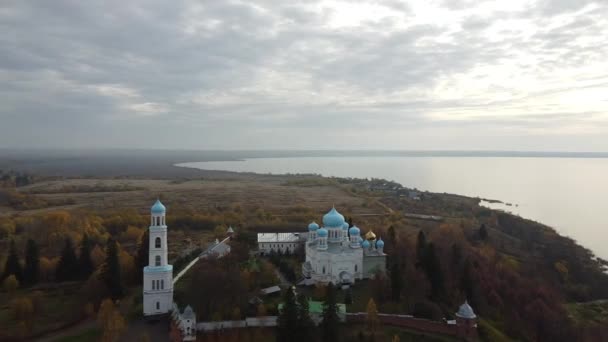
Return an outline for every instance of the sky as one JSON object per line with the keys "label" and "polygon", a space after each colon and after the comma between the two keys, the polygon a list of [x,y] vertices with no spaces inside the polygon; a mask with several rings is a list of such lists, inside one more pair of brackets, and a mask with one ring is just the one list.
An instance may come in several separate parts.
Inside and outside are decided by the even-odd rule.
{"label": "sky", "polygon": [[64,1],[3,0],[0,4],[0,148],[248,149],[370,149],[429,150],[608,151],[608,0],[524,0],[494,1],[473,0],[377,1],[192,0]]}

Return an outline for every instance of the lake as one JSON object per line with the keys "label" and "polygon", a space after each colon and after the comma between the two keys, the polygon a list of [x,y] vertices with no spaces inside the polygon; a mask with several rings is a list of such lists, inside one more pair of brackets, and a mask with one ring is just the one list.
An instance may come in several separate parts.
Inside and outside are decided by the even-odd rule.
{"label": "lake", "polygon": [[350,157],[316,157],[254,158],[237,161],[193,162],[176,164],[178,166],[212,170],[281,174],[292,173],[314,173],[327,176],[367,178],[382,178],[395,181],[407,187],[434,192],[444,192],[498,200],[512,204],[512,206],[496,205],[492,207],[505,209],[521,216],[552,226],[562,234],[571,237],[603,258],[608,259],[608,225],[602,214],[608,207],[608,158],[553,158],[531,157],[411,157],[394,156]]}

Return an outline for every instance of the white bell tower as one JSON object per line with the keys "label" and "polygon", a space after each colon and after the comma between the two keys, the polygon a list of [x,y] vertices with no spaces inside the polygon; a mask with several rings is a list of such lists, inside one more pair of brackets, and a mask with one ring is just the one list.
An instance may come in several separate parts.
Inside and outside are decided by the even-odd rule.
{"label": "white bell tower", "polygon": [[165,314],[169,312],[173,306],[173,266],[168,264],[167,253],[168,255],[167,234],[167,228],[165,220],[166,210],[165,206],[158,199],[151,208],[151,224],[149,228],[149,265],[144,267],[143,292],[143,312],[144,316],[151,316]]}

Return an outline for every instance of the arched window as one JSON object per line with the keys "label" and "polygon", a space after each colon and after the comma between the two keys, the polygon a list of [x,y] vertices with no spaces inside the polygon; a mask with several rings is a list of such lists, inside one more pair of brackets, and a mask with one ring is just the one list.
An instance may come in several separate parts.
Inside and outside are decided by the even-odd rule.
{"label": "arched window", "polygon": [[325,266],[323,266],[322,271],[322,272],[324,275],[326,271]]}
{"label": "arched window", "polygon": [[161,279],[161,284],[160,288],[161,290],[164,289],[164,279]]}
{"label": "arched window", "polygon": [[358,270],[358,266],[356,263],[355,268],[355,272],[359,271]]}
{"label": "arched window", "polygon": [[157,255],[155,258],[155,266],[161,266],[161,259],[160,255]]}
{"label": "arched window", "polygon": [[160,237],[156,237],[155,242],[155,248],[161,248],[161,239]]}
{"label": "arched window", "polygon": [[155,280],[152,280],[152,290],[155,290],[156,289],[156,285],[155,287],[156,283]]}
{"label": "arched window", "polygon": [[160,302],[156,302],[156,309],[159,310],[160,310]]}
{"label": "arched window", "polygon": [[158,226],[162,225],[160,223],[160,217],[157,217],[157,226]]}

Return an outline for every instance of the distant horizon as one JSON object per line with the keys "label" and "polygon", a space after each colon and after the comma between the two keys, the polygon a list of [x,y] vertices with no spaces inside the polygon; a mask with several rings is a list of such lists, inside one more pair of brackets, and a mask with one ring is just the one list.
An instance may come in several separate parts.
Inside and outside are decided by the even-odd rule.
{"label": "distant horizon", "polygon": [[427,154],[432,155],[451,155],[455,156],[462,155],[489,156],[541,156],[545,155],[554,157],[559,156],[571,156],[608,157],[608,151],[577,151],[555,150],[508,150],[440,149],[327,149],[221,149],[191,149],[187,148],[181,149],[141,148],[122,148],[118,147],[110,148],[93,148],[89,147],[81,148],[45,148],[25,147],[23,148],[0,148],[0,153],[43,152],[59,153],[63,152],[67,153],[88,152],[117,152],[121,153],[128,152],[157,152],[166,153],[170,152],[185,153],[285,153],[345,153],[349,154],[358,153],[366,154],[371,153],[375,154],[384,153],[390,154],[421,155]]}

